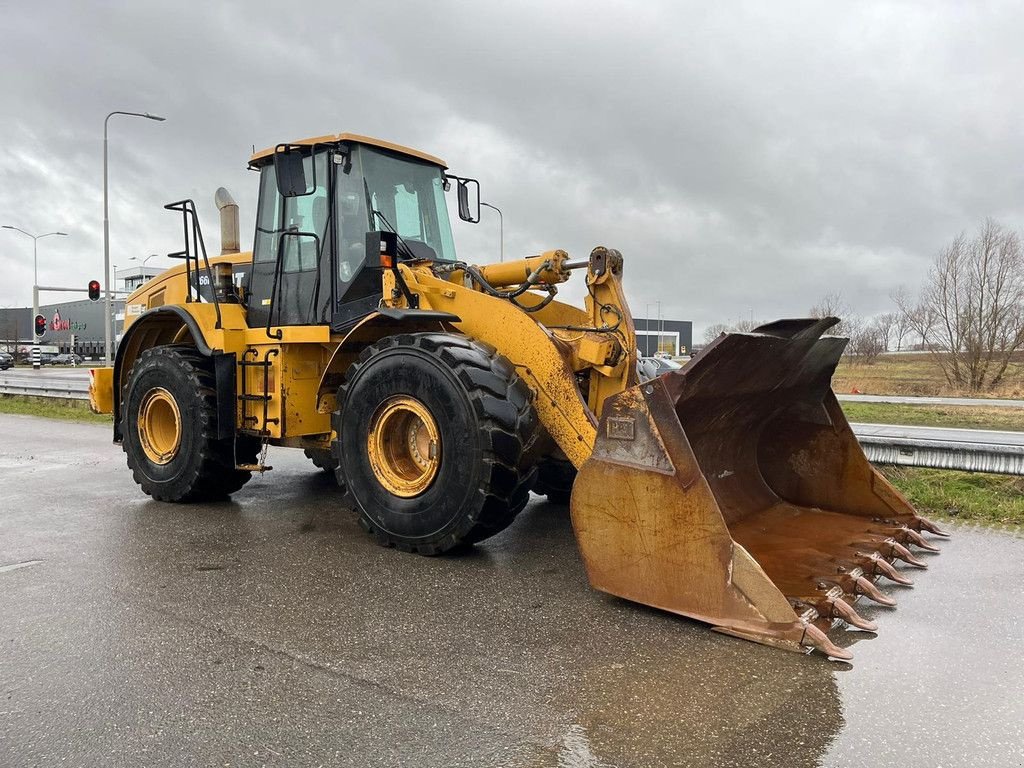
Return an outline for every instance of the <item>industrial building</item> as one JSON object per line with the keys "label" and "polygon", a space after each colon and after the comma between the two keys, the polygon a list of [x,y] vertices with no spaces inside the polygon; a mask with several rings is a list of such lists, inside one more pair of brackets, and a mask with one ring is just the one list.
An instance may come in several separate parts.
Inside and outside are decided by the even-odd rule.
{"label": "industrial building", "polygon": [[634,318],[634,322],[638,348],[640,355],[649,357],[660,351],[674,357],[692,353],[692,321],[672,320],[661,318]]}
{"label": "industrial building", "polygon": [[[39,344],[42,353],[64,353],[73,352],[87,359],[101,359],[104,352],[104,302],[102,298],[95,302],[85,299],[79,299],[54,303],[41,303],[39,312],[46,320],[46,331]],[[27,357],[33,344],[33,319],[32,306],[13,308],[0,308],[0,350]],[[133,291],[148,280],[162,272],[162,268],[141,266],[115,271],[115,292]],[[120,337],[124,316],[124,302],[122,298],[112,299],[112,331],[115,342]]]}

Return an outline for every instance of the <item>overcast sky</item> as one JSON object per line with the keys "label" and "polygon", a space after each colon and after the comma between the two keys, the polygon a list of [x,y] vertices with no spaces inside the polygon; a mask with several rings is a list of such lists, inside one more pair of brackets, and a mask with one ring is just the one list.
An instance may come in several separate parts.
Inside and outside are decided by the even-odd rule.
{"label": "overcast sky", "polygon": [[[801,315],[826,292],[840,290],[846,302],[865,315],[889,309],[889,289],[900,283],[916,288],[937,248],[988,215],[1021,228],[1024,193],[1024,6],[1013,2],[701,3],[430,2],[176,3],[4,2],[1,6],[0,222],[36,232],[64,229],[70,236],[39,241],[40,283],[81,285],[102,272],[102,123],[109,110],[149,111],[168,117],[166,122],[112,118],[110,156],[112,262],[180,249],[180,225],[161,205],[188,196],[198,201],[212,252],[219,250],[214,190],[226,185],[241,206],[244,248],[251,246],[257,177],[244,169],[252,147],[341,131],[371,134],[445,157],[454,172],[480,178],[484,199],[504,209],[507,257],[560,247],[579,257],[598,244],[619,248],[626,257],[626,283],[635,316],[660,299],[665,317],[694,320],[696,337],[706,325],[754,315],[760,319]],[[31,242],[14,232],[0,233],[0,307],[31,303]],[[488,210],[481,225],[454,224],[460,258],[481,263],[498,258],[498,226]]]}

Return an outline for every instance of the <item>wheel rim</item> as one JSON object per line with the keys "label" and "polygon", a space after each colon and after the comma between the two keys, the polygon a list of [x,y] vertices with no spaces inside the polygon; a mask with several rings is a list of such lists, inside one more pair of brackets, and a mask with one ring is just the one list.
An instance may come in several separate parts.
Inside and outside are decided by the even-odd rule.
{"label": "wheel rim", "polygon": [[177,454],[181,440],[181,418],[178,406],[174,398],[166,389],[158,387],[149,390],[143,398],[139,408],[138,431],[141,445],[146,456],[151,462],[161,465],[169,463]]}
{"label": "wheel rim", "polygon": [[385,401],[377,410],[371,420],[367,443],[367,450],[371,467],[378,482],[391,494],[405,498],[417,496],[429,488],[439,472],[441,460],[441,445],[440,434],[435,420],[424,404],[412,397],[396,396]]}

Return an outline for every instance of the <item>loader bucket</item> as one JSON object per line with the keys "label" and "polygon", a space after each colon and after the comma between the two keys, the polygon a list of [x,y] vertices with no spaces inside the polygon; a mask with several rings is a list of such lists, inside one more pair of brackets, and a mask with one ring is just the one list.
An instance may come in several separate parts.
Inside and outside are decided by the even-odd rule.
{"label": "loader bucket", "polygon": [[831,389],[829,382],[848,340],[821,335],[838,320],[780,320],[751,332],[723,335],[686,366],[613,396],[605,402],[593,455],[582,465],[571,496],[572,522],[592,586],[613,595],[707,622],[720,632],[792,650],[818,649],[833,658],[848,659],[853,655],[831,642],[825,633],[839,620],[868,631],[876,626],[856,613],[852,604],[863,596],[887,606],[896,603],[873,584],[881,575],[903,584],[911,581],[891,564],[897,559],[925,568],[909,546],[935,550],[920,533],[944,534],[916,511],[867,461]]}

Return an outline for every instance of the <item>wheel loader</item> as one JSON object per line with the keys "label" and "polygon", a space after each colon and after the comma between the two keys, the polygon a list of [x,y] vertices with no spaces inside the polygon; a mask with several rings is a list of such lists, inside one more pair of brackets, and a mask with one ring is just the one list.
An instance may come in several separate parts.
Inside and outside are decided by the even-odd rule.
{"label": "wheel loader", "polygon": [[[923,517],[867,462],[831,390],[830,379],[847,340],[827,335],[836,318],[779,320],[746,333],[724,334],[679,370],[640,381],[634,325],[623,290],[624,257],[603,245],[581,259],[555,249],[514,261],[478,264],[456,254],[445,194],[454,187],[459,218],[479,221],[480,183],[451,173],[440,158],[386,141],[345,133],[280,144],[251,156],[249,167],[260,175],[253,251],[240,253],[236,204],[220,189],[222,253],[209,256],[191,199],[165,206],[181,218],[184,248],[172,255],[182,262],[130,294],[114,366],[93,371],[89,397],[95,411],[113,414],[115,437],[142,492],[168,503],[227,497],[267,467],[267,445],[301,448],[317,466],[334,474],[364,529],[382,545],[432,556],[475,544],[510,526],[533,492],[570,506],[572,524],[590,582],[597,590],[708,623],[720,632],[794,651],[818,651],[837,660],[852,657],[827,636],[834,625],[876,629],[852,607],[860,597],[888,606],[895,602],[875,585],[878,578],[910,583],[896,562],[927,566],[911,548],[936,549],[923,534],[946,535]],[[556,300],[559,285],[573,278],[587,291],[583,308]]]}

